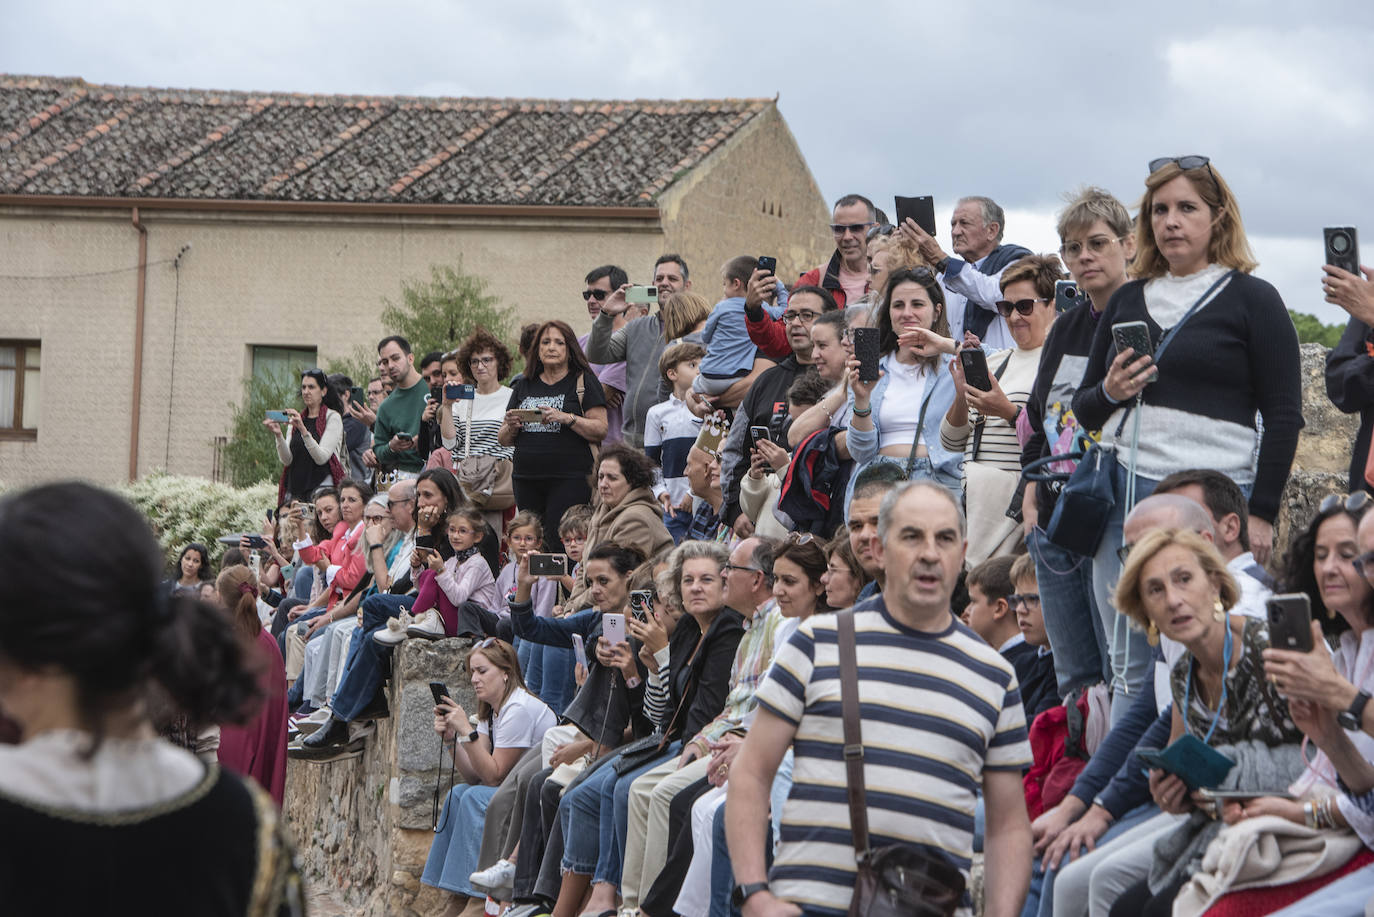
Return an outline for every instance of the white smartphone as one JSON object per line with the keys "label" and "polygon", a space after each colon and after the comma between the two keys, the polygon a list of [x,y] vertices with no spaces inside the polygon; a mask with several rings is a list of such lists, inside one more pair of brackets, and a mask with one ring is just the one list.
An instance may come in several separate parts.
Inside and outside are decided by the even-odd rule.
{"label": "white smartphone", "polygon": [[571,635],[576,661],[587,669],[588,665],[583,638],[581,634],[575,633]]}
{"label": "white smartphone", "polygon": [[260,580],[261,576],[261,555],[259,551],[254,550],[250,552],[250,567],[255,578]]}
{"label": "white smartphone", "polygon": [[605,613],[603,617],[603,635],[609,644],[626,643],[626,626],[624,613]]}

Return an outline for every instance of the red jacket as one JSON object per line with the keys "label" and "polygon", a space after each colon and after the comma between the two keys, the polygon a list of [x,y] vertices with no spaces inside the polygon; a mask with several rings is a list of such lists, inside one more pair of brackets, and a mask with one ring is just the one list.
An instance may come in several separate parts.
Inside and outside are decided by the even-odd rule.
{"label": "red jacket", "polygon": [[[791,354],[792,348],[788,341],[784,321],[772,319],[766,312],[756,321],[748,318],[746,312],[746,325],[751,341],[760,349],[761,355],[773,360],[780,360]],[[838,248],[827,264],[804,273],[798,278],[797,286],[819,286],[831,293],[840,309],[846,308],[847,297],[839,281],[841,258]]]}
{"label": "red jacket", "polygon": [[312,564],[322,556],[327,557],[331,565],[340,566],[330,587],[327,607],[332,609],[338,599],[348,594],[361,580],[366,571],[366,558],[357,549],[364,528],[360,524],[352,537],[348,537],[349,525],[342,521],[336,525],[331,539],[299,549],[300,558],[305,563]]}

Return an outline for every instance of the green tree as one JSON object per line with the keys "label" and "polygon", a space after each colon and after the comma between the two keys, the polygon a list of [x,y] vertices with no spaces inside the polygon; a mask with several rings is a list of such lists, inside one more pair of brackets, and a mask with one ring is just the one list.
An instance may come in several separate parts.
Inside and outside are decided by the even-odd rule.
{"label": "green tree", "polygon": [[282,467],[276,453],[274,437],[263,425],[266,411],[295,407],[300,410],[298,378],[287,375],[267,374],[245,379],[245,398],[238,404],[231,404],[234,410],[230,433],[222,454],[232,484],[237,487],[249,487],[260,482],[278,479]]}
{"label": "green tree", "polygon": [[1344,331],[1344,325],[1327,325],[1314,315],[1295,311],[1290,308],[1289,313],[1295,327],[1300,343],[1318,343],[1328,348],[1336,347]]}
{"label": "green tree", "polygon": [[498,298],[486,293],[488,282],[482,278],[464,272],[460,261],[455,265],[433,265],[429,281],[412,280],[404,283],[399,303],[386,300],[380,321],[387,332],[406,336],[416,357],[432,351],[448,351],[458,346],[480,325],[504,342],[510,337],[509,319],[498,307]]}

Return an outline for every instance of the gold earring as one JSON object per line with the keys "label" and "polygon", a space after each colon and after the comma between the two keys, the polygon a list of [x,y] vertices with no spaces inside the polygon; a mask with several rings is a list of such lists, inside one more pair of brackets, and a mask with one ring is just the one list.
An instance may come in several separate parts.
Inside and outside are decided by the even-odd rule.
{"label": "gold earring", "polygon": [[1214,602],[1214,609],[1213,616],[1215,621],[1221,622],[1226,620],[1226,611],[1219,596]]}
{"label": "gold earring", "polygon": [[1148,625],[1146,630],[1147,642],[1152,646],[1159,646],[1159,632],[1155,623],[1152,620]]}

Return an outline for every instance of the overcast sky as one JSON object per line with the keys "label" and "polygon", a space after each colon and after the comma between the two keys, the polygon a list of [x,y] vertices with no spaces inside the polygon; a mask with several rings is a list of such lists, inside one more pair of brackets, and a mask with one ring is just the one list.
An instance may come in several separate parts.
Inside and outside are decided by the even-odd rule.
{"label": "overcast sky", "polygon": [[1009,210],[1007,238],[1044,252],[1058,247],[1052,224],[1064,192],[1087,182],[1105,186],[1134,210],[1149,159],[1162,155],[1206,153],[1233,186],[1261,265],[1256,274],[1275,283],[1290,307],[1344,323],[1345,314],[1319,298],[1322,226],[1359,224],[1374,201],[1370,151],[1374,149],[1374,3],[1348,2],[1054,2],[693,3],[669,7],[619,0],[524,3],[315,0],[213,4],[162,0],[9,2],[0,39],[0,69],[13,73],[82,77],[92,82],[154,86],[332,93],[608,98],[779,97],[779,105],[826,198],[859,191],[890,210],[893,194],[934,194],[943,223],[957,195],[989,194]]}

